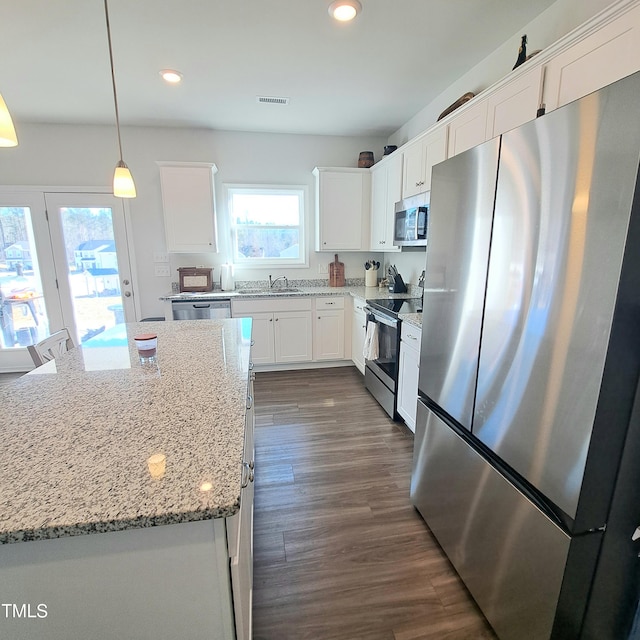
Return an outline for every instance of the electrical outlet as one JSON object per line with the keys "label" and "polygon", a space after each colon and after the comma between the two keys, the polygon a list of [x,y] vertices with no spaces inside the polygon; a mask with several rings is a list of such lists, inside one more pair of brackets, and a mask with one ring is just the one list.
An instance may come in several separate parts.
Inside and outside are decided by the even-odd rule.
{"label": "electrical outlet", "polygon": [[321,274],[328,274],[328,264],[326,263],[319,263],[318,266],[318,273]]}
{"label": "electrical outlet", "polygon": [[170,269],[169,265],[160,264],[156,264],[155,267],[155,276],[162,277],[169,277],[170,275]]}
{"label": "electrical outlet", "polygon": [[154,252],[153,257],[154,264],[155,263],[168,263],[169,261],[169,257],[168,253],[160,252]]}

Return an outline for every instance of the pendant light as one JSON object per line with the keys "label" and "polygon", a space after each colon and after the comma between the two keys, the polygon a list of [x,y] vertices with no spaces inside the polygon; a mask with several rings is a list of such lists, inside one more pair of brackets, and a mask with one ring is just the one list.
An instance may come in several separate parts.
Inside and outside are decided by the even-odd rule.
{"label": "pendant light", "polygon": [[122,198],[136,198],[136,192],[135,185],[130,171],[123,159],[120,128],[115,78],[112,48],[110,27],[107,0],[104,0],[105,13],[109,50],[111,72],[114,100],[117,133],[120,158],[115,169],[113,183],[113,190],[114,196]]}
{"label": "pendant light", "polygon": [[8,109],[1,94],[0,95],[0,147],[13,147],[18,145],[17,135]]}

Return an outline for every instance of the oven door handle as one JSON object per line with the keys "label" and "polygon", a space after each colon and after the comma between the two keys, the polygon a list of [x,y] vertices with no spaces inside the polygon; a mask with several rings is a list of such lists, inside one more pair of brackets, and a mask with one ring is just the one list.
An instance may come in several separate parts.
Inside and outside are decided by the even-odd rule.
{"label": "oven door handle", "polygon": [[389,326],[394,328],[397,327],[398,321],[397,319],[389,316],[384,315],[378,312],[369,306],[365,306],[364,310],[367,315],[367,322],[371,318],[375,322]]}

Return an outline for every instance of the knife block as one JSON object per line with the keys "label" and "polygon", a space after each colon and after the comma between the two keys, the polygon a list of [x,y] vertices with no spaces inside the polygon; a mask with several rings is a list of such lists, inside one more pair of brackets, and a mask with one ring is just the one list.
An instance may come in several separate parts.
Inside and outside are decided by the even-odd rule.
{"label": "knife block", "polygon": [[389,282],[389,287],[388,289],[390,293],[407,293],[407,288],[400,274],[395,276],[391,275],[388,276]]}

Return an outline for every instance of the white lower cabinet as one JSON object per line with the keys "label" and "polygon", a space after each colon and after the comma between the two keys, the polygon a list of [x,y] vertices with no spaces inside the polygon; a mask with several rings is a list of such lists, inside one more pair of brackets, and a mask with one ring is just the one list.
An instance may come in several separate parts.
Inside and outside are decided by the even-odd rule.
{"label": "white lower cabinet", "polygon": [[312,324],[311,311],[302,310],[298,311],[280,311],[274,313],[274,338],[275,362],[279,363],[311,361],[312,357]]}
{"label": "white lower cabinet", "polygon": [[252,317],[252,337],[253,345],[251,349],[253,363],[258,364],[271,363],[275,362],[275,346],[273,322],[274,317],[272,312],[254,312],[246,314],[241,314],[233,313],[234,317],[244,316],[248,315]]}
{"label": "white lower cabinet", "polygon": [[252,339],[252,360],[255,365],[265,364],[307,362],[312,360],[312,298],[288,298],[277,300],[256,299],[232,300],[232,317],[249,317],[253,318]]}
{"label": "white lower cabinet", "polygon": [[253,383],[255,375],[251,370],[247,402],[246,425],[243,458],[242,481],[240,499],[240,510],[233,516],[226,519],[228,549],[236,635],[236,640],[251,640],[252,636],[253,563],[254,484],[254,464],[255,458],[254,437],[255,419]]}
{"label": "white lower cabinet", "polygon": [[365,301],[361,299],[355,298],[353,304],[352,333],[352,359],[356,367],[357,367],[363,375],[365,371],[365,362],[363,354],[366,331],[366,315],[364,309]]}
{"label": "white lower cabinet", "polygon": [[345,356],[345,336],[344,297],[328,297],[326,298],[317,298],[315,301],[313,351],[313,360],[342,360]]}
{"label": "white lower cabinet", "polygon": [[401,337],[399,365],[397,411],[411,430],[415,432],[420,355],[421,329],[408,323],[403,323],[401,327]]}

